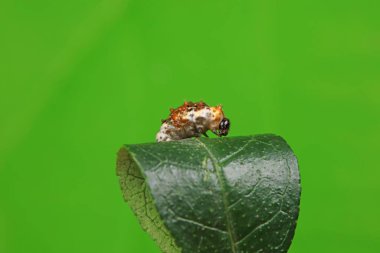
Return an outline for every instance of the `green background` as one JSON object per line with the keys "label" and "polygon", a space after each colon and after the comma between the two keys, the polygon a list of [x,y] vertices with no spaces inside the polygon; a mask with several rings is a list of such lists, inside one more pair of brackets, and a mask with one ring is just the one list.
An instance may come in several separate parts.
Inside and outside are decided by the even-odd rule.
{"label": "green background", "polygon": [[9,253],[34,252],[156,252],[160,252],[148,235],[142,231],[127,204],[123,202],[115,171],[116,152],[123,143],[153,142],[161,120],[169,114],[168,108],[182,104],[184,100],[203,100],[210,105],[223,104],[226,115],[232,120],[231,136],[265,133],[275,133],[285,137],[299,158],[303,187],[300,218],[290,253],[351,252],[380,252],[380,169],[380,28],[380,1],[318,1],[178,0],[172,1],[160,0],[82,0],[50,1],[2,0],[0,7],[0,252]]}

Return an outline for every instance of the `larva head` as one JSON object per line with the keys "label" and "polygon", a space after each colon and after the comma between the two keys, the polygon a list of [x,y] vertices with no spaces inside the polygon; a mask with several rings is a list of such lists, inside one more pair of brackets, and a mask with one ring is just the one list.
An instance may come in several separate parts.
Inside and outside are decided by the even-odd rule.
{"label": "larva head", "polygon": [[228,133],[230,126],[230,122],[228,118],[223,118],[219,125],[218,134],[218,136],[224,136],[228,135]]}

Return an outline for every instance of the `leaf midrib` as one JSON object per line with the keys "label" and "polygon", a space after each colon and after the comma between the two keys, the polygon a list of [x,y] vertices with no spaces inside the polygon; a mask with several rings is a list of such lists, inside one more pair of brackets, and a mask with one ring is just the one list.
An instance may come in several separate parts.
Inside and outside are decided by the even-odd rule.
{"label": "leaf midrib", "polygon": [[223,174],[221,166],[216,158],[209,148],[207,147],[205,143],[200,140],[199,138],[195,138],[205,150],[208,154],[210,158],[215,169],[219,185],[220,185],[221,189],[223,202],[224,214],[226,218],[227,226],[227,230],[230,240],[232,253],[236,253],[237,251],[236,238],[233,228],[232,223],[232,219],[228,210],[229,202],[227,197],[226,192]]}

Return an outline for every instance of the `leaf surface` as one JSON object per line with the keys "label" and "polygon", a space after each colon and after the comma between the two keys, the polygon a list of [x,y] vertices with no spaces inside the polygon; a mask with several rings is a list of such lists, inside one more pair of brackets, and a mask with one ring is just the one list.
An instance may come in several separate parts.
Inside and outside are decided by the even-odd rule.
{"label": "leaf surface", "polygon": [[123,146],[119,152],[117,169],[124,197],[138,218],[142,226],[156,241],[163,252],[246,253],[287,252],[293,238],[299,211],[300,193],[300,180],[297,160],[289,146],[281,137],[273,135],[257,135],[257,136],[223,138],[212,139],[206,138],[196,138],[170,142],[130,145]]}

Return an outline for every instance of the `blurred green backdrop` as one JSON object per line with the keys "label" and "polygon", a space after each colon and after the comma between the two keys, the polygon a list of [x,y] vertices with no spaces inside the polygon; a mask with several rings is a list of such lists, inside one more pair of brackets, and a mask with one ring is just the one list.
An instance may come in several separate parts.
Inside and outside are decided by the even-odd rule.
{"label": "blurred green backdrop", "polygon": [[380,28],[380,1],[337,1],[213,0],[138,0],[83,0],[50,1],[2,0],[0,6],[0,252],[8,253],[35,252],[96,252],[159,253],[158,249],[148,235],[142,231],[128,206],[123,201],[115,171],[116,152],[123,143],[153,142],[161,120],[167,116],[169,107],[179,106],[185,100],[203,100],[210,104],[223,104],[225,112],[232,121],[231,136],[265,133],[275,133],[285,137],[299,158],[303,187],[300,218],[290,253],[351,252],[380,252],[380,169]]}

